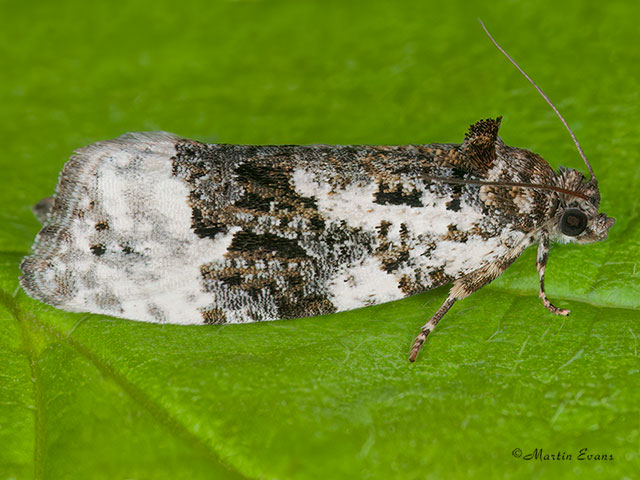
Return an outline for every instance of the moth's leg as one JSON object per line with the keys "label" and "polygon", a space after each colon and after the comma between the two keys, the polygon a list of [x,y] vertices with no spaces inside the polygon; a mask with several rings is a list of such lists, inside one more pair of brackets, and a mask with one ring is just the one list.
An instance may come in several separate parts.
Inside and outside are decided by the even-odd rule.
{"label": "moth's leg", "polygon": [[416,338],[410,353],[409,360],[414,362],[418,354],[428,335],[456,301],[467,297],[492,281],[499,276],[517,259],[527,246],[531,244],[531,239],[527,238],[496,262],[491,263],[456,280],[453,285],[446,300],[426,324],[421,329],[421,331]]}
{"label": "moth's leg", "polygon": [[431,332],[442,318],[448,311],[457,299],[449,296],[432,317],[421,329],[421,331],[415,339],[409,358],[410,362],[414,362],[421,348],[430,332]]}
{"label": "moth's leg", "polygon": [[539,297],[542,301],[543,305],[553,314],[566,316],[570,314],[570,310],[559,308],[555,306],[547,299],[544,286],[545,273],[549,250],[549,238],[545,235],[540,240],[538,245],[537,260],[537,268],[539,276]]}

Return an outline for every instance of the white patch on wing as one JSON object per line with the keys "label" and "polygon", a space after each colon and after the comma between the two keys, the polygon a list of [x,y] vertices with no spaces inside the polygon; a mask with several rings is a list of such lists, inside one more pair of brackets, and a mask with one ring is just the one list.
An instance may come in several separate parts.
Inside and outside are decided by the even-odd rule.
{"label": "white patch on wing", "polygon": [[506,226],[505,231],[498,237],[493,237],[485,239],[477,235],[469,236],[466,242],[461,242],[446,240],[441,240],[436,244],[436,248],[430,251],[428,255],[423,255],[425,247],[418,244],[411,253],[412,263],[410,268],[405,268],[396,273],[400,276],[404,274],[414,279],[416,270],[426,273],[440,269],[447,275],[457,278],[470,273],[485,265],[496,261],[505,255],[521,241],[526,235],[521,231],[510,230],[510,226]]}
{"label": "white patch on wing", "polygon": [[364,185],[351,185],[346,188],[333,191],[328,183],[320,183],[315,173],[302,169],[297,169],[292,177],[296,192],[301,195],[315,198],[319,211],[329,219],[339,221],[343,220],[351,227],[373,231],[383,221],[391,222],[388,235],[391,241],[400,239],[400,227],[403,222],[414,235],[426,234],[431,235],[446,235],[449,224],[455,224],[460,231],[467,230],[482,219],[482,214],[471,207],[463,204],[458,212],[446,208],[446,203],[450,200],[423,188],[421,199],[423,207],[412,207],[408,205],[382,205],[374,202],[378,187],[374,182]]}
{"label": "white patch on wing", "polygon": [[382,270],[380,262],[375,258],[367,258],[363,263],[351,267],[329,282],[329,298],[338,311],[349,310],[375,304],[396,300],[405,297],[399,287],[396,277]]}
{"label": "white patch on wing", "polygon": [[439,242],[434,250],[432,250],[430,258],[426,263],[434,262],[433,264],[444,268],[444,273],[453,276],[460,276],[469,273],[478,268],[481,262],[491,263],[507,252],[507,248],[502,245],[499,238],[493,237],[486,240],[478,236],[468,238],[466,242],[444,241]]}
{"label": "white patch on wing", "polygon": [[[192,212],[188,202],[189,188],[187,183],[173,175],[171,158],[175,153],[174,138],[147,134],[138,137],[134,135],[93,146],[89,151],[96,167],[83,178],[79,178],[91,200],[81,218],[74,219],[71,225],[73,257],[66,259],[66,268],[72,271],[78,289],[77,294],[61,307],[70,310],[100,312],[141,321],[186,324],[203,323],[201,309],[211,302],[211,294],[204,291],[200,266],[223,257],[235,233],[241,227],[235,227],[212,238],[200,238],[191,228]],[[100,299],[106,296],[114,297],[122,310],[116,310],[113,302],[108,309]],[[100,243],[106,251],[100,256],[91,253],[91,246]],[[100,232],[96,231],[96,222],[107,222],[108,229]]]}
{"label": "white patch on wing", "polygon": [[528,191],[525,190],[520,193],[516,195],[513,199],[514,204],[518,207],[521,212],[525,213],[529,213],[533,212],[534,208],[533,197]]}
{"label": "white patch on wing", "polygon": [[495,160],[491,169],[489,169],[486,175],[486,179],[490,181],[498,181],[502,174],[505,169],[509,168],[502,159],[499,158]]}

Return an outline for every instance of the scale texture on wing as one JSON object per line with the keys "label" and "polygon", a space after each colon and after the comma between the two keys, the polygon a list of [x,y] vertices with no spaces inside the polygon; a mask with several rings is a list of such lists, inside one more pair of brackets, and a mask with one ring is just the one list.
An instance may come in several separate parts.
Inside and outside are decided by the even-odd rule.
{"label": "scale texture on wing", "polygon": [[22,285],[31,296],[66,310],[95,312],[144,321],[178,323],[237,323],[317,315],[394,300],[446,284],[498,260],[526,238],[549,214],[549,192],[433,181],[429,177],[533,182],[551,181],[556,174],[543,159],[533,153],[505,146],[497,136],[500,120],[485,120],[472,126],[462,145],[444,144],[396,146],[254,146],[199,143],[164,133],[130,134],[78,150],[63,170],[50,210],[34,246],[34,254],[23,261]]}

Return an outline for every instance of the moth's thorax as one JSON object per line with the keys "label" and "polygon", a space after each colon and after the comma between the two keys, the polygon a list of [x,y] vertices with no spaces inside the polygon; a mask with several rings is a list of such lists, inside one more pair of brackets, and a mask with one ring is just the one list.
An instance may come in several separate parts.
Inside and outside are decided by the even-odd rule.
{"label": "moth's thorax", "polygon": [[[553,192],[547,190],[514,186],[510,187],[498,185],[485,185],[480,190],[480,198],[485,204],[492,215],[505,215],[511,218],[517,229],[527,232],[532,232],[544,226],[548,221],[553,212],[555,201]],[[495,146],[496,156],[489,169],[484,180],[492,182],[554,185],[556,173],[542,157],[530,151],[513,147],[507,146],[498,138]]]}

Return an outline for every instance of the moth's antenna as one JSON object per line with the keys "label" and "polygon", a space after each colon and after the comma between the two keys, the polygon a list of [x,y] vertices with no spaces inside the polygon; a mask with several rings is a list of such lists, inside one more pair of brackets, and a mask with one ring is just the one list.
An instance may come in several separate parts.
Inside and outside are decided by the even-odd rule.
{"label": "moth's antenna", "polygon": [[457,184],[484,185],[488,186],[511,187],[528,188],[552,191],[577,197],[588,201],[589,197],[580,193],[567,189],[550,185],[514,182],[490,181],[467,179],[463,179],[425,175],[423,175],[424,180],[435,181],[444,183]]}
{"label": "moth's antenna", "polygon": [[570,134],[577,148],[589,171],[591,177],[596,183],[597,181],[591,166],[586,157],[574,133],[558,110],[543,91],[540,88],[515,61],[497,42],[488,31],[481,19],[477,18],[486,34],[493,43],[505,56],[538,91],[539,93],[551,107],[562,122]]}

